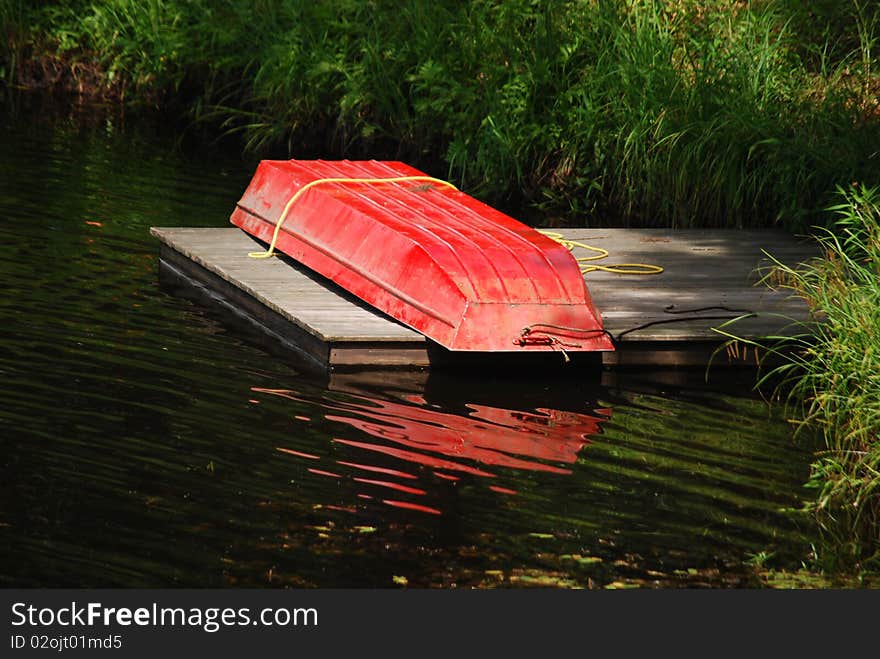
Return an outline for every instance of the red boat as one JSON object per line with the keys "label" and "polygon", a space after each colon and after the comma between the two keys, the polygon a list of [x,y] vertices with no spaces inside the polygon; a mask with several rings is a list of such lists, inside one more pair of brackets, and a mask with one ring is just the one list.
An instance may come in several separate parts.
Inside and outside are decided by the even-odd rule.
{"label": "red boat", "polygon": [[269,254],[275,247],[392,317],[453,351],[582,351],[613,350],[573,255],[561,244],[445,183],[400,162],[358,161],[262,161],[231,217],[232,223],[270,245]]}

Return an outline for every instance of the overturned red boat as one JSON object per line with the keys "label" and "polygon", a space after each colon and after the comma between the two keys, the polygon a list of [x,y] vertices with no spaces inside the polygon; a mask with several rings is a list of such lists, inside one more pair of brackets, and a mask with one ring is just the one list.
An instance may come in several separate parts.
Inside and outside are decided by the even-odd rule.
{"label": "overturned red boat", "polygon": [[371,161],[266,161],[262,161],[231,217],[232,223],[259,239],[287,254],[385,313],[449,349],[464,351],[581,351],[614,350],[593,304],[577,263],[566,247],[466,194],[403,163]]}

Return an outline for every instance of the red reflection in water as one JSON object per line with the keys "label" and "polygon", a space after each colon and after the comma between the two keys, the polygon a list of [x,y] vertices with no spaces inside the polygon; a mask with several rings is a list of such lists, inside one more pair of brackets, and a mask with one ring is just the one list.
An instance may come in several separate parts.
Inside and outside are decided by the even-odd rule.
{"label": "red reflection in water", "polygon": [[289,454],[304,458],[316,460],[320,459],[320,456],[307,453],[285,448],[277,447],[276,450]]}
{"label": "red reflection in water", "polygon": [[603,419],[579,413],[542,409],[533,413],[472,404],[467,406],[472,410],[468,416],[461,416],[423,407],[388,401],[373,401],[377,408],[361,406],[357,410],[358,417],[346,415],[326,415],[327,419],[348,424],[371,435],[413,448],[505,467],[568,474],[570,470],[543,462],[574,463],[578,453],[588,441],[587,436],[597,432]]}
{"label": "red reflection in water", "polygon": [[437,509],[414,503],[397,500],[383,500],[383,503],[392,506],[402,508],[409,509],[436,515],[441,515],[443,512]]}
{"label": "red reflection in water", "polygon": [[426,491],[421,489],[403,485],[387,481],[354,477],[353,480],[360,483],[376,485],[382,487],[384,487],[407,493],[421,495],[425,495]]}
{"label": "red reflection in water", "polygon": [[495,485],[489,485],[489,489],[499,493],[512,495],[516,495],[518,491],[511,489],[502,487]]}
{"label": "red reflection in water", "polygon": [[375,444],[354,441],[335,438],[334,442],[340,443],[388,455],[419,464],[455,470],[478,476],[495,477],[495,474],[462,464],[411,451]]}
{"label": "red reflection in water", "polygon": [[[431,477],[455,483],[464,475],[495,479],[497,474],[487,470],[487,466],[564,475],[572,473],[565,465],[576,462],[578,454],[610,414],[610,409],[591,414],[543,408],[528,411],[512,410],[480,404],[466,404],[466,414],[457,414],[430,407],[420,395],[409,394],[402,397],[402,402],[365,396],[352,396],[343,400],[309,400],[290,390],[253,388],[254,392],[268,394],[325,408],[325,420],[346,424],[377,441],[334,438],[333,443],[359,449],[365,457],[355,461],[335,459],[336,466],[383,475],[382,479],[351,475],[351,481],[377,489],[375,493],[387,489],[417,497],[428,496],[428,490],[401,483],[394,480],[412,481],[425,476],[378,464],[366,464],[389,458],[429,468]],[[408,501],[377,497],[387,505],[441,515],[441,510]],[[488,488],[501,494],[516,495],[517,490],[493,484]],[[316,460],[321,456],[280,448],[283,453]],[[311,473],[342,478],[341,474],[309,468]],[[371,500],[372,495],[357,493],[358,498]]]}
{"label": "red reflection in water", "polygon": [[308,471],[314,474],[319,475],[326,476],[339,479],[343,477],[341,475],[331,472],[312,468],[308,468]]}
{"label": "red reflection in water", "polygon": [[337,464],[344,466],[348,466],[367,471],[409,479],[418,479],[416,475],[398,470],[350,462],[337,460]]}

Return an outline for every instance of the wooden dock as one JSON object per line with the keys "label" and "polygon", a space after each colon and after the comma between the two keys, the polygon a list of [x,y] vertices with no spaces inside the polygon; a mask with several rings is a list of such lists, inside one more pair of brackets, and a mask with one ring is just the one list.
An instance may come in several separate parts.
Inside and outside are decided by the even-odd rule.
{"label": "wooden dock", "polygon": [[[635,276],[596,271],[586,274],[587,285],[606,328],[613,336],[618,350],[592,356],[607,366],[704,366],[726,338],[712,330],[732,318],[751,314],[734,326],[738,336],[753,337],[792,332],[794,322],[809,320],[805,301],[755,283],[771,264],[765,252],[784,263],[795,264],[816,255],[815,246],[778,231],[617,229],[561,229],[566,238],[606,249],[610,255],[596,264],[647,263],[662,266],[662,274]],[[307,366],[323,370],[356,367],[422,368],[456,361],[448,351],[349,295],[331,282],[284,257],[258,260],[247,257],[264,246],[237,228],[154,228],[150,231],[160,242],[160,275],[164,283],[183,286],[255,325],[276,345],[294,353]],[[716,357],[717,364],[754,362],[754,354]],[[561,360],[558,355],[538,355],[542,358]],[[534,356],[510,354],[510,360]]]}

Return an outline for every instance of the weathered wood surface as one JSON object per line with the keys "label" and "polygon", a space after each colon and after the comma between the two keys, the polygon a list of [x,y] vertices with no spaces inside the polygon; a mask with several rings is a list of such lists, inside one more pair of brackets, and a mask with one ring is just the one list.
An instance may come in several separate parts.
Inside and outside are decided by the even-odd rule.
{"label": "weathered wood surface", "polygon": [[[630,276],[597,271],[586,274],[586,280],[595,304],[602,314],[606,328],[622,342],[643,341],[717,341],[720,335],[712,329],[725,322],[724,317],[735,317],[750,313],[755,316],[736,324],[736,331],[749,336],[760,336],[784,331],[794,322],[809,320],[807,307],[803,300],[792,296],[790,291],[771,289],[758,282],[768,271],[771,261],[764,252],[785,263],[797,263],[816,254],[812,243],[800,241],[785,233],[776,231],[613,229],[604,230],[570,229],[563,232],[566,238],[609,250],[609,257],[593,262],[601,266],[619,263],[643,263],[660,265],[665,270],[659,275]],[[590,255],[586,250],[576,249],[575,256]],[[683,320],[689,316],[699,319],[691,322]],[[644,329],[633,329],[655,322]]]}
{"label": "weathered wood surface", "polygon": [[[713,329],[732,317],[750,315],[731,327],[738,335],[750,337],[803,330],[796,324],[808,320],[807,304],[787,291],[772,290],[756,282],[772,263],[764,252],[785,263],[795,264],[816,254],[813,245],[778,231],[615,229],[561,229],[565,237],[608,250],[609,256],[594,264],[647,263],[664,267],[662,275],[629,276],[597,271],[586,274],[587,285],[607,329],[617,340],[618,352],[602,354],[606,365],[703,365],[724,337]],[[261,249],[261,244],[236,228],[153,228],[150,232],[162,242],[162,268],[178,277],[207,287],[228,306],[253,320],[315,363],[324,366],[425,366],[435,360],[438,352],[423,336],[364,304],[330,282],[285,258],[251,259],[246,253]],[[575,256],[587,256],[591,253],[576,248]]]}
{"label": "weathered wood surface", "polygon": [[162,244],[160,268],[166,279],[207,288],[216,302],[246,319],[300,356],[308,365],[324,368],[331,366],[429,366],[427,346],[423,336],[376,311],[326,280],[286,258],[252,259],[247,253],[262,250],[262,245],[239,229],[233,228],[154,228],[150,231]]}

